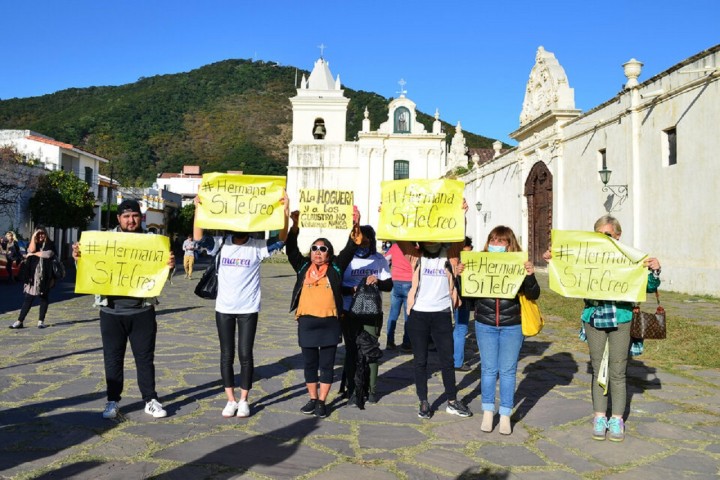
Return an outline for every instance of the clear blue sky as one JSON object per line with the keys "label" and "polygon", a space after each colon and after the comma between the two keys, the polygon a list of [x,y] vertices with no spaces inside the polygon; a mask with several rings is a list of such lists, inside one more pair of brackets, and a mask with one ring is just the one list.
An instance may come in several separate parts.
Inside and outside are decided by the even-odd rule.
{"label": "clear blue sky", "polygon": [[442,119],[455,125],[459,119],[465,130],[509,142],[508,134],[518,128],[526,83],[539,45],[556,55],[574,89],[577,109],[587,110],[615,96],[625,81],[621,65],[632,57],[645,63],[640,82],[703,50],[720,43],[720,0],[650,1],[481,1],[377,0],[324,2],[213,0],[42,0],[25,2],[2,0],[2,66],[0,70],[0,99],[37,96],[72,87],[119,85],[136,81],[139,77],[188,71],[218,61],[233,58],[266,60],[310,70],[321,52],[316,46],[326,44],[324,55],[332,71],[348,87],[394,97],[398,95],[400,78],[406,81],[407,96],[424,112],[431,114],[438,108]]}

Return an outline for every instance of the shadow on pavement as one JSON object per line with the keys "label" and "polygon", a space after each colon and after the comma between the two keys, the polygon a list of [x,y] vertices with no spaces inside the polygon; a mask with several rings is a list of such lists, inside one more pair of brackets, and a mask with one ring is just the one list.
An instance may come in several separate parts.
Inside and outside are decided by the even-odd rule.
{"label": "shadow on pavement", "polygon": [[515,397],[515,411],[512,418],[515,423],[525,417],[537,402],[551,390],[558,386],[571,384],[574,376],[578,371],[578,365],[569,352],[561,352],[540,359],[527,365],[523,370],[522,379],[516,390]]}

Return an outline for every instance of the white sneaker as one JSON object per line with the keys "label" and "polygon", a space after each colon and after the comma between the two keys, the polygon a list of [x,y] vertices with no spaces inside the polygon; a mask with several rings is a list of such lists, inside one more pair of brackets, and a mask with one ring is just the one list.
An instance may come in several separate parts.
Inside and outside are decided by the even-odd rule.
{"label": "white sneaker", "polygon": [[162,418],[167,416],[167,412],[163,408],[162,404],[156,399],[152,399],[152,400],[146,403],[145,409],[145,413],[152,415],[155,418]]}
{"label": "white sneaker", "polygon": [[234,417],[238,408],[238,403],[234,401],[228,401],[226,405],[222,411],[222,416],[226,418]]}
{"label": "white sneaker", "polygon": [[113,401],[108,401],[102,414],[103,418],[108,419],[112,419],[116,418],[119,412],[119,402]]}
{"label": "white sneaker", "polygon": [[242,400],[238,402],[237,407],[237,417],[247,417],[250,415],[250,411],[248,402],[246,400]]}

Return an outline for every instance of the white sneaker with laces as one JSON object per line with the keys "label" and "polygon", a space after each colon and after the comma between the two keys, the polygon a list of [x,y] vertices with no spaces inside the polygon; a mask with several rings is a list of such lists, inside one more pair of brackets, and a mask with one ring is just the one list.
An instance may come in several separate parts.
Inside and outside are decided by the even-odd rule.
{"label": "white sneaker with laces", "polygon": [[226,418],[234,417],[236,413],[238,408],[238,403],[234,401],[228,401],[226,405],[222,411],[222,416]]}
{"label": "white sneaker with laces", "polygon": [[108,401],[102,414],[103,418],[108,419],[112,419],[116,418],[119,412],[119,402],[113,401]]}
{"label": "white sneaker with laces", "polygon": [[146,403],[145,409],[145,413],[152,415],[155,418],[162,418],[167,416],[167,412],[163,408],[162,404],[156,399],[152,399],[152,400]]}
{"label": "white sneaker with laces", "polygon": [[249,406],[248,402],[246,400],[242,400],[238,402],[237,407],[237,417],[249,417],[250,413]]}

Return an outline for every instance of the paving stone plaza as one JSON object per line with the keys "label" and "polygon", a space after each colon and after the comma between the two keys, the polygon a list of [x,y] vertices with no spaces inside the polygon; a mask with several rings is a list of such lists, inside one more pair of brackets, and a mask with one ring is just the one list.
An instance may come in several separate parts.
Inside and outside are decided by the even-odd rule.
{"label": "paving stone plaza", "polygon": [[[586,345],[576,341],[572,350],[557,347],[551,318],[541,334],[526,341],[520,357],[513,435],[480,432],[479,358],[471,340],[467,344],[471,372],[456,372],[460,395],[477,415],[467,419],[446,414],[437,362],[428,386],[435,413],[431,420],[418,419],[411,355],[387,351],[381,362],[378,386],[380,401],[361,410],[347,407],[337,394],[344,350],[341,346],[336,361],[336,382],[329,398],[330,416],[323,419],[302,415],[299,410],[307,398],[294,318],[287,311],[295,274],[287,263],[266,263],[262,267],[263,304],[255,346],[255,382],[250,396],[251,417],[225,419],[219,415],[226,402],[220,380],[219,349],[212,301],[201,300],[191,293],[197,280],[186,280],[178,271],[172,285],[166,285],[157,310],[159,327],[156,356],[157,389],[169,417],[157,420],[144,413],[129,347],[126,357],[126,377],[120,418],[107,421],[100,416],[106,400],[98,314],[91,296],[74,296],[71,277],[53,291],[44,331],[36,328],[38,306],[33,307],[23,330],[6,329],[16,318],[22,301],[20,285],[0,284],[0,478],[161,479],[466,479],[716,479],[720,470],[720,370],[688,368],[674,375],[632,360],[629,369],[630,412],[625,442],[592,441],[589,360]],[[539,274],[544,289],[548,276]],[[666,304],[671,319],[674,307]]]}

